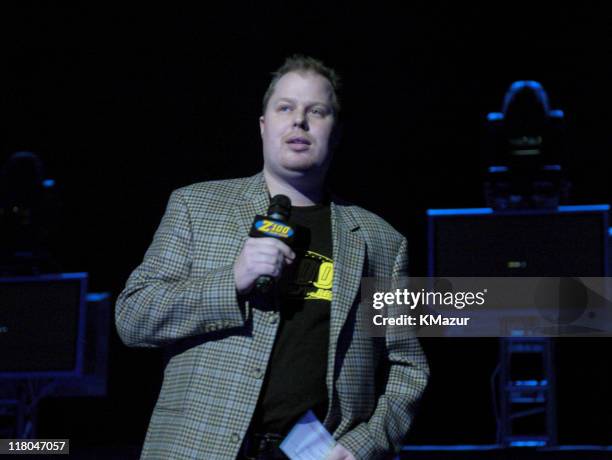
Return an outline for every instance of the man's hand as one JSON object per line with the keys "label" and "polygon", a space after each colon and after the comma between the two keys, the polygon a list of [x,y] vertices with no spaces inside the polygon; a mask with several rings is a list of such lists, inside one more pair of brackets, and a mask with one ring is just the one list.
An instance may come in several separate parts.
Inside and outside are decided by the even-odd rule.
{"label": "man's hand", "polygon": [[281,274],[284,265],[292,263],[295,258],[295,254],[288,245],[277,239],[273,238],[248,238],[245,243],[234,265],[234,276],[237,290],[239,294],[245,294],[251,290],[257,278],[262,275],[269,275],[277,279]]}
{"label": "man's hand", "polygon": [[326,458],[325,460],[356,460],[352,453],[342,446],[341,444],[337,443]]}

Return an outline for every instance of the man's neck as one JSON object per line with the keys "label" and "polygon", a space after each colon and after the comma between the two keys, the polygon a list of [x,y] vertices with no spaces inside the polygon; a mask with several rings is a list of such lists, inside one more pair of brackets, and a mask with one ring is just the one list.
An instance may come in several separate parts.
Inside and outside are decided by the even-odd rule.
{"label": "man's neck", "polygon": [[308,206],[320,203],[324,196],[323,184],[309,185],[305,186],[305,181],[301,181],[297,184],[288,182],[280,179],[269,173],[264,169],[263,174],[271,197],[280,194],[285,195],[290,198],[292,206]]}

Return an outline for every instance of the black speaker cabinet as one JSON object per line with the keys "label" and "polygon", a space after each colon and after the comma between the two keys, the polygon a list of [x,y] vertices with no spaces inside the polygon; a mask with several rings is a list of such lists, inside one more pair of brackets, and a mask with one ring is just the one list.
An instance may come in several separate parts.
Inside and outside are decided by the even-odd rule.
{"label": "black speaker cabinet", "polygon": [[604,205],[589,206],[562,206],[556,211],[531,210],[497,213],[488,208],[440,210],[428,210],[429,228],[429,274],[433,276],[476,276],[498,277],[512,276],[591,277],[606,276],[607,267],[608,215],[609,206]]}
{"label": "black speaker cabinet", "polygon": [[87,283],[87,274],[82,273],[0,278],[0,378],[57,377],[73,377],[83,374],[84,356],[85,314]]}

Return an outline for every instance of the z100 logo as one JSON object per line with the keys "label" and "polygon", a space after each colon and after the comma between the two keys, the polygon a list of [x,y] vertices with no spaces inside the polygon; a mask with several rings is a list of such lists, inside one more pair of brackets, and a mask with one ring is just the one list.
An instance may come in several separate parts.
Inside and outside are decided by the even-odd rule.
{"label": "z100 logo", "polygon": [[294,233],[293,229],[289,226],[271,220],[263,219],[265,220],[260,220],[255,223],[255,227],[257,231],[266,235],[275,237],[280,238],[290,238]]}

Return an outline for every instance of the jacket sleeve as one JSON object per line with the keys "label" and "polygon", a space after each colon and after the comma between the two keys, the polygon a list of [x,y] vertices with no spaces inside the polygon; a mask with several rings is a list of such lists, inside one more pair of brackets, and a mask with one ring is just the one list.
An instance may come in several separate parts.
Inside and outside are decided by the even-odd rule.
{"label": "jacket sleeve", "polygon": [[[386,335],[386,357],[389,371],[385,389],[379,396],[375,410],[369,420],[360,424],[340,438],[338,442],[350,451],[357,460],[371,460],[390,457],[391,453],[399,453],[402,443],[410,428],[421,396],[425,389],[429,378],[429,369],[426,358],[416,337],[412,337],[400,327],[388,327]],[[407,240],[403,238],[394,264],[393,279],[407,276]]]}
{"label": "jacket sleeve", "polygon": [[118,335],[127,346],[156,347],[170,344],[177,340],[225,328],[242,326],[246,319],[247,309],[237,296],[232,264],[217,268],[198,278],[191,277],[193,254],[192,227],[188,210],[180,189],[171,194],[165,213],[142,263],[131,274],[116,303],[115,318]]}

